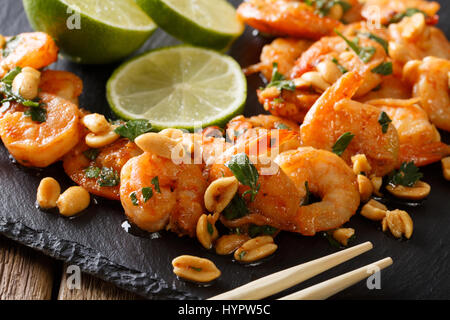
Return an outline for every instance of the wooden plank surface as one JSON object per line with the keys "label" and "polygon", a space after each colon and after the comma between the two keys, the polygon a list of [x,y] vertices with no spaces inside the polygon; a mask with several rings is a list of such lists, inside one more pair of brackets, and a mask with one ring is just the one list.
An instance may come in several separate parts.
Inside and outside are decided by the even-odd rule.
{"label": "wooden plank surface", "polygon": [[46,300],[51,299],[55,273],[60,264],[38,252],[15,243],[10,240],[0,236],[0,300]]}

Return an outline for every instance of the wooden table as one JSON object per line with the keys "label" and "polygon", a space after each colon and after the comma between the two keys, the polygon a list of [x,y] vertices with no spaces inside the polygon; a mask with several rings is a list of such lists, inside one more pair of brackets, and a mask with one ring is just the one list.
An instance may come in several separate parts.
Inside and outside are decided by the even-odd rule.
{"label": "wooden table", "polygon": [[0,300],[119,300],[142,299],[133,294],[118,288],[111,284],[86,274],[81,275],[80,289],[74,289],[70,290],[67,285],[67,279],[66,266],[62,262],[49,258],[41,253],[16,243],[0,235]]}

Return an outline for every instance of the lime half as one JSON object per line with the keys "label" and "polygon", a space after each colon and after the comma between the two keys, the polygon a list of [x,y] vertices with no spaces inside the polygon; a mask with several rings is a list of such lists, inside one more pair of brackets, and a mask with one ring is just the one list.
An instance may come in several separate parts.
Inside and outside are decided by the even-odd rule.
{"label": "lime half", "polygon": [[225,0],[136,0],[137,4],[141,6],[144,10],[160,27],[173,36],[185,42],[198,46],[206,47],[218,50],[224,50],[238,37],[244,32],[244,25],[237,17],[235,8]]}
{"label": "lime half", "polygon": [[148,119],[156,130],[161,130],[165,128],[182,128],[190,130],[211,125],[223,125],[232,117],[242,111],[245,103],[247,90],[246,79],[238,63],[232,58],[212,50],[205,49],[183,45],[158,49],[143,54],[124,64],[115,71],[107,83],[107,99],[113,111],[119,116],[125,119]]}
{"label": "lime half", "polygon": [[140,48],[151,35],[156,28],[155,24],[133,0],[23,0],[24,7],[31,25],[34,29],[48,33],[55,39],[63,54],[78,63],[95,64],[109,63],[124,58]]}

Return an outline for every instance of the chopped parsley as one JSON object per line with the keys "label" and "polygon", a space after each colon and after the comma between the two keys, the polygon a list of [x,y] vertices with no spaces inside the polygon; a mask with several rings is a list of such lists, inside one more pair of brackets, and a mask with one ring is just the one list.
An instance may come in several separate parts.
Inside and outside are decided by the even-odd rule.
{"label": "chopped parsley", "polygon": [[249,213],[245,200],[238,194],[236,194],[230,202],[223,212],[224,216],[227,220],[232,220],[237,219],[243,217]]}
{"label": "chopped parsley", "polygon": [[136,119],[138,120],[130,120],[128,121],[124,124],[116,128],[114,131],[121,136],[133,141],[139,136],[150,131],[152,128],[152,126],[148,120],[140,119]]}
{"label": "chopped parsley", "polygon": [[382,75],[391,75],[393,72],[393,66],[392,62],[384,62],[382,63],[370,71],[373,73],[379,74]]}
{"label": "chopped parsley", "polygon": [[39,106],[37,107],[32,107],[24,112],[24,115],[27,116],[31,117],[32,121],[38,122],[41,123],[45,122],[47,118],[47,111],[46,109]]}
{"label": "chopped parsley", "polygon": [[259,175],[257,170],[255,166],[251,163],[249,158],[245,153],[241,153],[234,156],[224,165],[230,169],[239,182],[251,188],[251,189],[244,192],[243,197],[247,194],[251,194],[251,201],[254,201],[255,197],[259,190],[261,185],[258,183]]}
{"label": "chopped parsley", "polygon": [[294,82],[291,80],[286,80],[284,76],[280,73],[278,71],[278,63],[274,62],[273,65],[273,69],[271,82],[266,86],[266,88],[275,87],[280,90],[284,90],[295,91],[296,87]]}
{"label": "chopped parsley", "polygon": [[348,11],[352,8],[351,4],[345,1],[339,0],[305,0],[305,3],[310,6],[314,6],[315,8],[315,14],[319,15],[321,17],[327,16],[332,8],[336,5],[340,5],[343,9],[344,13]]}
{"label": "chopped parsley", "polygon": [[291,128],[286,125],[282,123],[276,123],[275,126],[276,129],[287,130],[291,130]]}
{"label": "chopped parsley", "polygon": [[210,235],[213,235],[214,233],[214,229],[211,223],[208,221],[207,224],[207,230]]}
{"label": "chopped parsley", "polygon": [[199,267],[189,266],[189,268],[197,272],[201,272],[202,270],[203,269]]}
{"label": "chopped parsley", "polygon": [[131,192],[129,196],[131,200],[131,201],[134,206],[138,206],[139,204],[137,197],[137,196],[136,192],[132,192],[132,194]]}
{"label": "chopped parsley", "polygon": [[425,12],[419,9],[415,8],[409,8],[404,12],[395,14],[390,20],[388,23],[389,24],[396,23],[400,22],[403,18],[408,17],[410,17],[418,13],[422,13],[427,19],[428,15]]}
{"label": "chopped parsley", "polygon": [[383,47],[387,54],[389,54],[389,42],[384,39],[372,33],[366,32],[360,32],[359,34],[377,42]]}
{"label": "chopped parsley", "polygon": [[151,181],[152,185],[154,186],[156,191],[159,193],[161,193],[159,182],[159,179],[157,175],[156,177],[154,177]]}
{"label": "chopped parsley", "polygon": [[262,226],[254,225],[250,225],[248,231],[249,236],[252,238],[263,235],[274,235],[278,230],[277,228],[267,225]]}
{"label": "chopped parsley", "polygon": [[336,64],[338,68],[341,72],[343,74],[347,73],[348,71],[345,67],[340,64],[336,58],[333,58],[331,61]]}
{"label": "chopped parsley", "polygon": [[243,250],[245,251],[239,252],[241,253],[237,256],[239,256],[239,260],[243,260],[244,257],[247,253],[247,251]]}
{"label": "chopped parsley", "polygon": [[20,36],[14,36],[7,41],[2,49],[2,57],[5,58],[9,56],[18,46],[19,45],[21,40]]}
{"label": "chopped parsley", "polygon": [[97,180],[97,184],[102,187],[113,187],[119,185],[120,181],[120,177],[117,171],[111,168],[105,167],[103,167],[99,175],[99,179]]}
{"label": "chopped parsley", "polygon": [[389,125],[392,121],[389,117],[386,112],[382,111],[379,116],[378,121],[382,128],[382,131],[384,134],[387,133],[389,126]]}
{"label": "chopped parsley", "polygon": [[150,187],[145,187],[140,191],[142,191],[142,195],[143,195],[144,202],[147,202],[151,197],[152,199],[153,193],[153,189]]}
{"label": "chopped parsley", "polygon": [[91,148],[83,152],[83,155],[88,159],[92,161],[94,161],[98,156],[100,152],[98,149]]}
{"label": "chopped parsley", "polygon": [[359,38],[357,37],[352,41],[347,38],[341,33],[337,30],[335,29],[336,34],[344,40],[348,45],[358,56],[362,61],[366,63],[370,61],[374,55],[376,51],[376,49],[375,48],[371,46],[367,47],[363,47],[359,45]]}
{"label": "chopped parsley", "polygon": [[399,170],[395,170],[389,175],[388,179],[390,184],[395,186],[400,185],[408,187],[413,187],[415,183],[421,179],[423,175],[415,165],[413,161],[409,162],[405,162],[401,165]]}
{"label": "chopped parsley", "polygon": [[88,178],[98,178],[101,172],[101,169],[99,167],[91,166],[85,169],[84,170],[85,176]]}
{"label": "chopped parsley", "polygon": [[354,135],[350,132],[346,132],[338,138],[338,139],[332,148],[332,152],[340,156],[342,155],[354,137]]}

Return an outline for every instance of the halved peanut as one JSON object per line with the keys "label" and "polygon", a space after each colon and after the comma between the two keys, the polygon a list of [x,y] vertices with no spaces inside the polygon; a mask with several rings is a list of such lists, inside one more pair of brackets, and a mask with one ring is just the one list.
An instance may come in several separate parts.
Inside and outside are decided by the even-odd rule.
{"label": "halved peanut", "polygon": [[59,197],[56,203],[59,210],[60,214],[69,217],[75,215],[86,209],[90,203],[90,195],[87,190],[80,186],[69,187],[64,193],[62,193]]}
{"label": "halved peanut", "polygon": [[209,282],[218,278],[221,274],[220,270],[217,268],[213,262],[207,259],[201,258],[194,256],[187,255],[183,255],[174,259],[172,262],[173,268],[174,266],[173,272],[179,277],[187,280],[204,283]]}
{"label": "halved peanut", "polygon": [[442,165],[443,173],[445,179],[450,181],[450,157],[446,157],[441,160]]}
{"label": "halved peanut", "polygon": [[59,183],[55,179],[50,177],[45,177],[47,178],[42,179],[38,187],[37,192],[37,202],[39,206],[43,209],[48,209],[55,208],[58,199],[60,195],[61,189]]}
{"label": "halved peanut", "polygon": [[215,246],[215,250],[217,254],[222,255],[227,255],[231,254],[247,241],[250,239],[248,235],[241,234],[241,235],[236,234],[232,234],[230,235],[226,235],[222,236],[216,241]]}
{"label": "halved peanut", "polygon": [[105,116],[97,113],[92,113],[94,114],[89,114],[83,117],[82,120],[83,125],[90,131],[95,134],[103,133],[109,131],[111,126],[109,122],[106,120]]}
{"label": "halved peanut", "polygon": [[234,258],[238,261],[245,262],[253,262],[259,260],[268,256],[272,254],[277,250],[277,246],[274,242],[272,236],[260,236],[249,240],[236,250],[234,254]]}
{"label": "halved peanut", "polygon": [[169,128],[165,129],[164,129],[158,133],[162,135],[163,135],[175,140],[180,139],[182,139],[183,135],[183,131],[179,129]]}
{"label": "halved peanut", "polygon": [[227,177],[220,178],[212,182],[208,187],[204,195],[204,200],[206,209],[210,212],[219,213],[223,211],[227,206],[233,198],[238,190],[239,183],[235,176]]}
{"label": "halved peanut", "polygon": [[386,206],[379,202],[375,200],[371,199],[368,203],[363,206],[361,210],[361,215],[371,220],[376,221],[380,221],[384,219],[388,210]]}
{"label": "halved peanut", "polygon": [[91,148],[100,148],[108,145],[114,142],[120,138],[120,135],[119,135],[113,131],[111,126],[111,130],[101,134],[90,133],[86,135],[85,140],[86,144]]}
{"label": "halved peanut", "polygon": [[307,72],[302,75],[300,79],[295,79],[294,82],[297,88],[298,87],[306,87],[311,86],[319,90],[320,91],[325,91],[329,86],[330,88],[330,84],[324,80],[319,72],[310,71],[312,72]]}
{"label": "halved peanut", "polygon": [[340,228],[335,230],[334,230],[332,234],[334,239],[344,246],[347,246],[348,244],[348,240],[355,234],[355,230],[352,228]]}
{"label": "halved peanut", "polygon": [[400,238],[404,235],[408,239],[410,238],[413,232],[413,221],[409,215],[406,211],[398,210],[394,210],[392,211],[387,211],[386,216],[382,222],[382,227],[383,231],[390,230],[395,237]]}
{"label": "halved peanut", "polygon": [[196,232],[197,238],[202,245],[207,249],[211,249],[214,241],[218,238],[219,235],[212,217],[211,215],[207,216],[208,215],[203,214],[199,219],[197,223]]}
{"label": "halved peanut", "polygon": [[[161,134],[151,132],[142,135],[136,138],[135,142],[144,152],[148,152],[163,157],[167,159],[171,159],[172,157],[173,150],[178,150],[174,148],[176,148],[179,143],[179,141],[168,137],[168,136]],[[184,154],[179,156],[183,159]],[[182,152],[183,148],[178,151]]]}
{"label": "halved peanut", "polygon": [[372,183],[366,176],[359,174],[357,177],[357,181],[360,195],[361,201],[364,202],[368,201],[371,196],[373,192],[373,187]]}
{"label": "halved peanut", "polygon": [[353,165],[353,169],[354,173],[358,175],[362,173],[363,172],[367,175],[369,174],[372,169],[370,164],[367,159],[367,157],[363,154],[357,154],[359,155],[352,156],[351,159]]}
{"label": "halved peanut", "polygon": [[25,99],[32,100],[36,98],[39,92],[39,86],[41,73],[37,70],[30,67],[24,67],[20,73],[14,78],[12,85],[12,90],[15,94],[19,95]]}
{"label": "halved peanut", "polygon": [[395,186],[389,185],[386,188],[391,194],[398,198],[410,200],[420,200],[426,198],[429,194],[431,190],[431,186],[423,181],[417,181],[413,187],[408,187],[400,185]]}
{"label": "halved peanut", "polygon": [[372,176],[370,179],[372,183],[373,189],[373,194],[375,194],[377,196],[381,197],[382,195],[380,192],[381,187],[383,183],[383,179],[382,177]]}
{"label": "halved peanut", "polygon": [[337,65],[330,60],[325,60],[321,62],[316,66],[316,67],[318,71],[324,80],[329,83],[335,83],[342,75],[342,73],[337,66]]}

